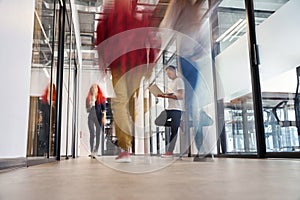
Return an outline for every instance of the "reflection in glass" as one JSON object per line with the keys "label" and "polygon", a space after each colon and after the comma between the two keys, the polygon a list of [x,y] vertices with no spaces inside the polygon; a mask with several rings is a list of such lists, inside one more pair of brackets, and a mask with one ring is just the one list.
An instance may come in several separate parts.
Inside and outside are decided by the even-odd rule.
{"label": "reflection in glass", "polygon": [[223,0],[215,9],[214,14],[211,18],[212,29],[213,33],[216,75],[218,110],[218,127],[220,134],[220,152],[224,154],[227,153],[256,153],[256,133],[255,131],[251,82],[250,67],[246,31],[246,15],[245,6],[243,1],[237,1]]}
{"label": "reflection in glass", "polygon": [[296,22],[300,19],[296,12],[300,5],[299,1],[289,0],[266,2],[264,4],[259,0],[254,0],[254,3],[257,28],[257,37],[259,46],[260,58],[260,76],[264,116],[265,136],[267,152],[292,152],[299,151],[299,138],[296,120],[296,112],[299,105],[295,100],[298,86],[297,82],[298,78],[296,66],[299,66],[300,61],[299,56],[294,52],[299,52],[300,48],[296,45],[289,45],[299,43],[299,36],[300,30]]}

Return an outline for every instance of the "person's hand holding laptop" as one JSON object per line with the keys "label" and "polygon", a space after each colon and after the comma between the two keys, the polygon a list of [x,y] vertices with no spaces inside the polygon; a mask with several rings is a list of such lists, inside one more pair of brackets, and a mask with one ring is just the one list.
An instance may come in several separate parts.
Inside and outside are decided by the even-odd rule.
{"label": "person's hand holding laptop", "polygon": [[174,98],[175,96],[175,98],[177,97],[173,94],[175,93],[171,93],[169,92],[165,93],[154,83],[152,83],[148,88],[151,93],[156,97],[169,98]]}

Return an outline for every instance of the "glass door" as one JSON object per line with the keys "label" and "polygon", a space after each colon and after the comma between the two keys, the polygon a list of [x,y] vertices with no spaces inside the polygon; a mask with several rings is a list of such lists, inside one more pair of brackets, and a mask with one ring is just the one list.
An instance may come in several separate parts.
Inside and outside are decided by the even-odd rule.
{"label": "glass door", "polygon": [[300,18],[296,13],[300,5],[299,1],[291,0],[274,1],[260,0],[254,0],[256,31],[260,55],[260,77],[264,118],[266,148],[267,152],[273,153],[284,152],[299,152],[299,132],[297,124],[299,124],[299,117],[296,117],[299,112],[299,99],[298,95],[299,81],[298,83],[299,75],[298,68],[300,61],[298,54],[300,41],[298,36],[300,32],[297,22]]}
{"label": "glass door", "polygon": [[[29,123],[27,153],[27,157],[44,157],[48,158],[53,156],[57,153],[56,143],[56,139],[62,139],[62,143],[59,144],[62,150],[60,154],[67,156],[74,153],[75,143],[76,136],[75,131],[74,121],[77,121],[75,114],[77,106],[76,96],[77,76],[77,72],[78,54],[76,50],[76,40],[73,25],[70,1],[58,1],[51,1],[39,0],[35,2],[33,45],[31,75],[31,81]],[[57,82],[58,72],[58,62],[64,59],[63,66],[63,78]],[[60,22],[59,15],[65,5],[65,22],[63,25],[64,29],[59,28]],[[60,126],[56,123],[58,114],[63,115]],[[63,45],[59,45],[59,31],[61,31],[63,40],[62,41]],[[57,54],[60,48],[64,49],[63,56]],[[62,91],[61,100],[57,95],[60,89]],[[63,133],[56,138],[57,129]],[[58,113],[58,105],[62,107],[62,112]],[[62,89],[58,87],[58,83],[62,85]]]}
{"label": "glass door", "polygon": [[56,50],[55,49],[56,37],[57,33],[55,17],[56,17],[56,6],[54,2],[50,3],[46,1],[40,0],[35,2],[34,22],[33,45],[31,75],[30,107],[29,116],[29,126],[28,135],[27,156],[30,157],[46,157],[53,156],[55,147],[54,148],[55,128],[56,128],[55,121],[56,111],[55,107],[56,97],[56,87],[55,83],[56,77],[56,63],[54,58]]}
{"label": "glass door", "polygon": [[218,3],[212,12],[210,19],[212,33],[213,55],[215,70],[215,79],[217,102],[217,109],[218,131],[220,138],[219,152],[222,154],[256,154],[256,136],[254,110],[253,108],[252,87],[248,45],[246,11],[244,1],[224,0]]}

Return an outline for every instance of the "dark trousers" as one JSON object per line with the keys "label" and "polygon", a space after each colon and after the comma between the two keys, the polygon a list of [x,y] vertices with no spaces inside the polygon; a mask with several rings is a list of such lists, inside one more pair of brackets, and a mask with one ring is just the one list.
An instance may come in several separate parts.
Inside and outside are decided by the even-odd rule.
{"label": "dark trousers", "polygon": [[155,124],[158,126],[167,126],[171,127],[171,134],[169,143],[167,144],[167,148],[169,152],[173,152],[177,139],[178,131],[179,125],[180,127],[180,121],[182,112],[179,110],[163,110],[157,118],[156,117]]}
{"label": "dark trousers", "polygon": [[[88,116],[88,126],[90,134],[90,147],[91,153],[95,152],[95,154],[98,150],[100,141],[100,137],[102,126],[102,122],[99,122],[98,118],[97,117],[95,107],[93,106]],[[96,138],[96,144],[94,147],[94,142]]]}
{"label": "dark trousers", "polygon": [[40,109],[42,112],[42,126],[38,135],[38,156],[43,156],[47,153],[49,152],[49,144],[50,126],[50,105],[43,103],[41,103],[41,107]]}
{"label": "dark trousers", "polygon": [[195,142],[197,150],[197,153],[199,156],[201,148],[203,144],[203,126],[200,125],[198,128],[198,130],[196,130],[195,138]]}

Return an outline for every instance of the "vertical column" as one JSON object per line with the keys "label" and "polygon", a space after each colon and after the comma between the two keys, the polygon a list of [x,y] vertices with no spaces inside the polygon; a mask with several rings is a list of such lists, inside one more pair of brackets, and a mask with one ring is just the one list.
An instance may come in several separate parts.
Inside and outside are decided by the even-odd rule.
{"label": "vertical column", "polygon": [[253,103],[255,122],[256,133],[257,149],[257,154],[258,158],[266,158],[266,147],[264,130],[263,117],[263,111],[261,97],[260,77],[259,74],[259,61],[258,56],[255,25],[255,18],[254,13],[253,0],[245,0],[246,14],[248,30],[248,41],[249,53],[250,65],[252,85]]}
{"label": "vertical column", "polygon": [[215,58],[218,53],[220,52],[220,48],[219,43],[215,43],[215,36],[213,32],[213,29],[218,26],[217,7],[215,9],[215,5],[217,4],[216,0],[209,0],[209,10],[213,10],[213,12],[210,16],[209,18],[210,28],[210,34],[211,42],[210,40],[211,48],[212,65],[213,83],[213,90],[215,110],[215,120],[217,144],[217,154],[225,154],[227,151],[226,139],[225,130],[224,107],[224,103],[223,99],[218,99],[218,95],[217,72],[215,62]]}
{"label": "vertical column", "polygon": [[64,60],[64,47],[65,27],[65,22],[66,8],[65,1],[63,0],[62,1],[58,1],[60,2],[59,17],[59,34],[58,43],[59,41],[58,48],[58,53],[57,74],[57,78],[56,82],[57,88],[57,92],[56,97],[57,95],[56,107],[57,111],[56,116],[56,123],[55,146],[55,150],[56,160],[60,160],[61,144],[61,131],[62,111],[62,105],[63,85],[63,80]]}
{"label": "vertical column", "polygon": [[300,67],[299,65],[296,69],[297,79],[297,85],[295,98],[294,102],[295,112],[296,125],[298,134],[298,141],[300,145],[300,102],[299,91],[300,79],[299,81],[300,77]]}
{"label": "vertical column", "polygon": [[[55,155],[55,150],[56,146],[55,141],[56,127],[56,123],[55,119],[57,111],[56,110],[56,106],[54,109],[54,102],[52,101],[50,101],[50,121],[49,123],[51,127],[49,135],[50,135],[49,140],[48,154],[47,158],[49,158],[50,154]],[[51,86],[55,84],[53,83],[54,65],[54,52],[55,46],[56,30],[55,26],[56,26],[57,15],[56,14],[57,9],[56,4],[57,0],[54,0],[53,5],[53,20],[52,24],[53,28],[51,35],[49,35],[49,39],[50,41],[52,40],[51,49],[52,53],[51,54],[51,61],[50,80],[50,84]],[[53,99],[53,87],[50,87],[50,99]]]}
{"label": "vertical column", "polygon": [[[73,126],[72,135],[72,158],[75,158],[76,156],[76,146],[77,144],[76,139],[77,127],[78,119],[77,115],[78,109],[77,111],[77,106],[78,90],[77,92],[78,86],[77,88],[78,84],[77,67],[75,64],[74,79],[74,81],[73,86],[74,84],[73,103],[73,111],[72,128]],[[103,128],[103,133],[101,134],[102,136],[101,141],[105,140],[104,139],[104,130]],[[102,156],[104,151],[103,148],[103,143],[104,145],[103,141],[101,146],[102,148],[101,154]]]}

